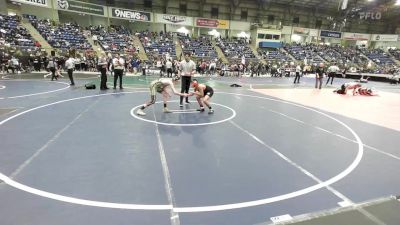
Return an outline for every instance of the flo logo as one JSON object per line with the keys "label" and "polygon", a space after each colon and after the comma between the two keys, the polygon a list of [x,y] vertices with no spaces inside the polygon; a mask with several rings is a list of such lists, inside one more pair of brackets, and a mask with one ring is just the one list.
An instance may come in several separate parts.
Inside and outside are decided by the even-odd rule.
{"label": "flo logo", "polygon": [[58,7],[61,9],[65,9],[65,10],[69,8],[69,4],[67,0],[57,0]]}

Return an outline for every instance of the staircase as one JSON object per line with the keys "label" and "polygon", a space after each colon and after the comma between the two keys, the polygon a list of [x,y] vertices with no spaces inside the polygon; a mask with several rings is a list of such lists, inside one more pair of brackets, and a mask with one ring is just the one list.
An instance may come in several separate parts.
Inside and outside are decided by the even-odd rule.
{"label": "staircase", "polygon": [[212,45],[216,51],[219,59],[221,59],[224,64],[228,64],[229,62],[228,60],[222,51],[220,47],[219,48],[216,44],[216,42],[214,38],[213,40],[211,40]]}
{"label": "staircase", "polygon": [[253,45],[249,44],[248,43],[248,47],[252,50],[253,53],[256,57],[258,59],[264,64],[265,64],[267,63],[265,59],[264,59],[258,54],[257,50]]}
{"label": "staircase", "polygon": [[96,52],[97,56],[99,56],[103,53],[104,53],[103,49],[102,48],[99,44],[97,46],[95,45],[93,40],[91,36],[89,35],[87,36],[85,36],[85,37],[88,42],[92,47],[92,49]]}
{"label": "staircase", "polygon": [[175,42],[176,50],[176,56],[178,60],[179,60],[182,53],[183,52],[182,47],[180,41],[178,37],[174,36],[173,39],[174,44]]}
{"label": "staircase", "polygon": [[148,59],[148,57],[143,46],[141,41],[140,41],[139,37],[138,37],[135,35],[130,36],[133,37],[133,42],[135,47],[139,47],[139,55],[138,53],[140,60],[142,60],[143,62],[143,60],[147,61]]}
{"label": "staircase", "polygon": [[34,40],[39,42],[42,48],[45,49],[48,55],[51,55],[51,52],[53,48],[51,46],[36,29],[32,25],[28,20],[24,19],[21,22],[21,26],[25,28],[31,35]]}

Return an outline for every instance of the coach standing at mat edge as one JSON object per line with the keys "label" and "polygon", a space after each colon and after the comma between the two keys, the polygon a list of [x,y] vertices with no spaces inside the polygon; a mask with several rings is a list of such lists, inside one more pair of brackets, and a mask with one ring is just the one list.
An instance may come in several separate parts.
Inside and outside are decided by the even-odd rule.
{"label": "coach standing at mat edge", "polygon": [[[190,55],[188,54],[185,55],[185,60],[182,60],[180,64],[181,74],[181,80],[182,78],[181,87],[181,94],[185,93],[189,93],[190,86],[191,82],[191,79],[195,72],[196,66],[196,64],[190,59]],[[183,107],[183,96],[180,96],[180,107]],[[187,96],[186,99],[186,103],[189,103],[188,98]]]}

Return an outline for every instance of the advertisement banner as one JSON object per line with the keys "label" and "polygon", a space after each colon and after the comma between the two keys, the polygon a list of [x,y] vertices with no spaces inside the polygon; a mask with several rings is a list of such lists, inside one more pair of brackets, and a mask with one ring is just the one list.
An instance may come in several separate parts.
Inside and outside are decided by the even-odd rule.
{"label": "advertisement banner", "polygon": [[344,39],[349,40],[369,40],[370,36],[370,34],[354,33],[344,33],[343,36]]}
{"label": "advertisement banner", "polygon": [[306,28],[297,27],[293,27],[293,34],[305,35],[309,35],[310,33],[310,29]]}
{"label": "advertisement banner", "polygon": [[201,27],[217,28],[220,29],[229,29],[229,21],[227,20],[208,19],[201,18],[197,18],[196,21],[196,26]]}
{"label": "advertisement banner", "polygon": [[341,38],[342,35],[341,32],[332,31],[328,31],[322,30],[320,31],[320,35],[321,37],[336,38]]}
{"label": "advertisement banner", "polygon": [[59,10],[70,11],[80,13],[95,15],[101,16],[105,16],[105,7],[101,5],[99,5],[83,2],[71,0],[56,0],[56,8]]}
{"label": "advertisement banner", "polygon": [[51,0],[11,0],[11,2],[16,2],[20,3],[25,4],[33,5],[41,7],[46,7],[50,8],[51,7],[50,4],[49,4]]}
{"label": "advertisement banner", "polygon": [[317,29],[310,29],[309,37],[310,36],[316,36],[314,37],[318,36],[319,30]]}
{"label": "advertisement banner", "polygon": [[193,17],[180,16],[176,15],[160,14],[155,14],[155,22],[158,23],[171,24],[187,26],[193,26]]}
{"label": "advertisement banner", "polygon": [[390,42],[394,42],[398,41],[399,35],[393,35],[377,34],[373,34],[371,40],[374,41]]}
{"label": "advertisement banner", "polygon": [[117,8],[110,8],[111,12],[111,16],[112,18],[116,18],[123,19],[140,21],[149,22],[151,21],[151,13],[147,12],[132,10]]}

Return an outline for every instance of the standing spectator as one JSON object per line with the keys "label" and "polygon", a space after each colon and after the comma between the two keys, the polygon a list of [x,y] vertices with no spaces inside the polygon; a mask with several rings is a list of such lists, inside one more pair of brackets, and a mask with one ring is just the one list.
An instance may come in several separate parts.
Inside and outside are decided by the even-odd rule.
{"label": "standing spectator", "polygon": [[162,63],[161,58],[158,58],[156,62],[156,66],[160,72],[160,77],[164,76],[163,75],[162,67]]}
{"label": "standing spectator", "polygon": [[118,78],[119,78],[119,83],[120,89],[123,89],[122,84],[122,78],[124,70],[125,65],[125,61],[121,56],[120,58],[120,54],[117,53],[115,56],[114,60],[113,58],[114,74],[114,87],[112,88],[116,89],[116,86]]}
{"label": "standing spectator", "polygon": [[14,70],[16,70],[18,74],[19,68],[19,60],[15,57],[13,56],[11,60],[12,68],[13,73],[12,71],[13,75],[14,74]]}
{"label": "standing spectator", "polygon": [[215,61],[211,61],[209,67],[209,71],[210,75],[214,75],[216,70],[216,62]]}
{"label": "standing spectator", "polygon": [[73,72],[75,65],[74,59],[71,55],[68,60],[65,62],[65,66],[67,70],[68,75],[71,83],[69,84],[72,86],[74,86],[75,85],[73,77]]}
{"label": "standing spectator", "polygon": [[57,78],[55,74],[57,66],[56,62],[53,56],[51,59],[50,57],[48,64],[47,63],[47,68],[50,70],[51,74],[52,78],[51,76],[51,80],[52,82],[55,78],[57,81]]}
{"label": "standing spectator", "polygon": [[[301,67],[300,65],[297,65],[295,69],[295,74],[296,72],[294,82],[295,83],[299,83],[300,79]],[[297,79],[297,82],[296,81]]]}
{"label": "standing spectator", "polygon": [[104,53],[102,53],[98,61],[98,67],[101,73],[100,88],[100,90],[104,90],[108,89],[107,84],[107,64],[108,66],[107,58]]}
{"label": "standing spectator", "polygon": [[315,88],[317,88],[318,87],[318,83],[319,81],[319,89],[321,89],[323,78],[324,74],[326,73],[325,71],[324,64],[322,63],[320,63],[318,68],[316,70],[316,79]]}
{"label": "standing spectator", "polygon": [[328,78],[326,84],[326,85],[328,84],[330,79],[331,79],[331,85],[332,85],[334,78],[336,74],[340,69],[339,68],[336,64],[335,62],[334,64],[329,67],[328,70]]}
{"label": "standing spectator", "polygon": [[81,67],[81,63],[79,58],[77,56],[74,61],[75,63],[75,70],[80,71]]}
{"label": "standing spectator", "polygon": [[[190,55],[188,54],[185,55],[185,60],[182,60],[180,64],[181,74],[182,79],[181,88],[181,93],[188,93],[189,91],[191,80],[191,78],[194,74],[196,68],[196,64],[190,59]],[[183,107],[183,96],[180,96],[180,107]],[[189,104],[188,97],[186,97],[186,103]]]}
{"label": "standing spectator", "polygon": [[94,44],[96,47],[98,43],[98,39],[97,35],[94,34],[92,37],[92,39],[94,43]]}
{"label": "standing spectator", "polygon": [[166,63],[167,73],[167,77],[172,77],[172,72],[173,74],[172,68],[172,64],[171,59],[168,59]]}

